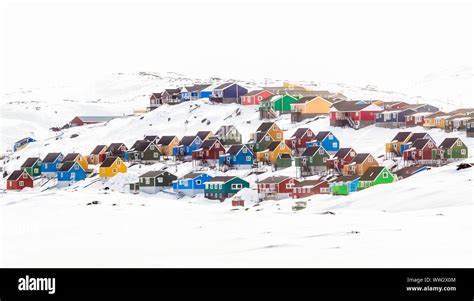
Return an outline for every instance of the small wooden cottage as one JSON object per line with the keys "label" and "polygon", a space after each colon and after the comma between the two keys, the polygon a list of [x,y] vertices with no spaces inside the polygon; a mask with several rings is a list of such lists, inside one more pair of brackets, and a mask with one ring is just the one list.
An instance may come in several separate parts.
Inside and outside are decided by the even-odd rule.
{"label": "small wooden cottage", "polygon": [[356,157],[357,153],[353,148],[340,148],[338,152],[336,152],[332,158],[326,160],[326,167],[328,171],[335,171],[339,173],[342,173],[344,166],[350,164],[355,157]]}
{"label": "small wooden cottage", "polygon": [[32,188],[33,186],[33,178],[24,170],[16,170],[11,173],[7,179],[7,185],[6,189],[9,190],[21,190],[25,188],[25,187],[29,187]]}
{"label": "small wooden cottage", "polygon": [[350,176],[340,176],[330,183],[330,187],[332,195],[347,195],[353,192],[357,192],[358,186],[360,176],[356,175],[352,175]]}
{"label": "small wooden cottage", "polygon": [[423,127],[427,128],[428,129],[435,128],[439,128],[444,129],[445,125],[445,119],[449,117],[447,113],[440,111],[433,113],[424,117],[424,122]]}
{"label": "small wooden cottage", "polygon": [[163,104],[168,104],[172,105],[181,103],[181,95],[180,93],[181,89],[179,88],[170,88],[164,90],[161,95],[161,100]]}
{"label": "small wooden cottage", "polygon": [[466,124],[466,136],[471,138],[474,137],[474,118],[472,118],[468,120]]}
{"label": "small wooden cottage", "polygon": [[233,145],[227,150],[225,154],[219,157],[219,168],[222,169],[234,168],[238,169],[243,168],[251,168],[255,163],[255,156],[251,149],[245,145],[241,144],[236,144],[238,145]]}
{"label": "small wooden cottage", "polygon": [[63,162],[63,163],[68,162],[78,162],[85,171],[88,169],[88,165],[87,161],[85,157],[78,153],[69,153],[64,157]]}
{"label": "small wooden cottage", "polygon": [[286,198],[290,197],[292,192],[292,188],[294,184],[299,183],[297,180],[290,177],[284,176],[272,176],[264,179],[258,182],[257,186],[258,192],[258,196],[260,200],[277,200]]}
{"label": "small wooden cottage", "polygon": [[390,142],[385,144],[386,153],[387,157],[396,156],[398,157],[403,155],[403,153],[407,146],[409,141],[413,134],[413,132],[398,132],[394,138]]}
{"label": "small wooden cottage", "polygon": [[306,149],[301,156],[295,158],[295,164],[301,176],[308,176],[315,175],[322,172],[326,170],[326,162],[330,157],[329,153],[321,146],[311,146]]}
{"label": "small wooden cottage", "polygon": [[222,201],[234,195],[244,188],[249,188],[249,183],[241,178],[234,176],[217,176],[205,183],[205,190],[204,188],[205,197],[209,199],[217,199]]}
{"label": "small wooden cottage", "polygon": [[303,180],[293,185],[291,195],[292,198],[302,198],[307,197],[318,194],[326,194],[330,193],[329,183],[325,180]]}
{"label": "small wooden cottage", "polygon": [[31,143],[36,141],[36,140],[30,137],[25,137],[15,142],[13,147],[13,151],[15,152],[20,150],[24,148]]}
{"label": "small wooden cottage", "polygon": [[291,114],[291,104],[297,100],[297,97],[287,94],[282,95],[277,95],[268,98],[260,102],[259,110],[260,114],[260,119],[270,119],[275,118],[282,114]]}
{"label": "small wooden cottage", "polygon": [[414,109],[408,108],[403,108],[401,109],[395,109],[385,110],[376,114],[375,125],[381,127],[392,128],[396,128],[405,127],[406,121],[406,117],[411,115],[417,113]]}
{"label": "small wooden cottage", "polygon": [[298,128],[293,135],[292,135],[290,139],[285,140],[285,144],[293,151],[293,154],[298,154],[302,152],[306,149],[306,143],[311,141],[314,139],[315,135],[313,131],[311,129],[307,128]]}
{"label": "small wooden cottage", "polygon": [[110,144],[106,152],[106,155],[107,157],[112,156],[112,157],[117,156],[121,158],[122,160],[126,161],[128,160],[128,156],[127,152],[128,150],[127,146],[123,143],[113,143],[111,144]]}
{"label": "small wooden cottage", "polygon": [[304,119],[313,118],[320,115],[328,115],[331,106],[334,103],[329,100],[319,96],[305,96],[294,101],[291,105],[291,122],[300,122],[304,120]]}
{"label": "small wooden cottage", "polygon": [[415,165],[408,166],[401,168],[394,172],[394,175],[398,178],[396,179],[401,180],[409,177],[415,174],[428,169],[427,167],[423,165],[419,165],[415,164]]}
{"label": "small wooden cottage", "polygon": [[263,122],[258,128],[254,134],[253,132],[250,142],[252,146],[254,152],[265,150],[269,145],[271,143],[275,141],[282,141],[284,140],[283,136],[283,132],[275,122]]}
{"label": "small wooden cottage", "polygon": [[176,180],[172,182],[173,191],[185,194],[191,196],[204,193],[205,183],[212,179],[212,177],[206,173],[199,173],[191,172]]}
{"label": "small wooden cottage", "polygon": [[134,162],[138,162],[147,164],[148,163],[154,163],[160,160],[162,154],[161,153],[160,149],[154,142],[145,140],[139,140],[134,144],[128,152],[128,157],[129,161]]}
{"label": "small wooden cottage", "polygon": [[331,131],[321,131],[316,134],[315,138],[311,141],[306,143],[306,147],[315,146],[322,146],[328,153],[333,154],[337,152],[339,150],[340,146],[339,140],[337,138]]}
{"label": "small wooden cottage", "polygon": [[177,136],[162,136],[157,143],[158,148],[159,146],[160,151],[164,156],[171,157],[173,154],[173,149],[178,146],[179,142],[179,140]]}
{"label": "small wooden cottage", "polygon": [[139,182],[130,184],[131,191],[139,190],[141,192],[152,194],[156,193],[165,189],[171,187],[173,181],[177,180],[176,176],[166,171],[149,171],[139,176]]}
{"label": "small wooden cottage", "polygon": [[228,82],[220,85],[214,88],[211,95],[209,96],[209,100],[213,102],[220,103],[240,103],[240,97],[248,93],[248,90],[242,86],[236,83],[232,82]]}
{"label": "small wooden cottage", "polygon": [[119,116],[75,116],[68,124],[68,126],[72,127],[77,126],[81,126],[100,123],[105,123],[117,118],[119,118]]}
{"label": "small wooden cottage", "polygon": [[244,105],[259,105],[261,101],[263,101],[273,96],[273,93],[270,92],[266,90],[255,90],[246,94],[241,97],[241,104]]}
{"label": "small wooden cottage", "polygon": [[174,148],[173,149],[173,156],[177,159],[179,160],[190,161],[192,160],[192,152],[200,148],[202,144],[202,139],[198,136],[184,136],[180,141],[178,145]]}
{"label": "small wooden cottage", "polygon": [[404,161],[414,161],[422,164],[425,163],[430,163],[427,161],[432,161],[434,158],[433,154],[433,150],[436,149],[436,144],[430,139],[417,139],[411,146],[411,147],[405,150],[403,154]]}
{"label": "small wooden cottage", "polygon": [[433,151],[433,157],[436,161],[438,159],[450,161],[464,159],[468,158],[468,148],[462,140],[458,138],[445,138],[441,144]]}
{"label": "small wooden cottage", "polygon": [[198,131],[196,135],[197,136],[202,140],[200,141],[203,141],[214,138],[214,135],[212,131]]}
{"label": "small wooden cottage", "polygon": [[84,180],[86,179],[86,171],[78,161],[65,161],[67,162],[63,162],[59,169],[58,174],[58,184],[59,186],[68,185],[71,183]]}
{"label": "small wooden cottage", "polygon": [[152,95],[150,97],[148,110],[152,110],[163,104],[162,96],[162,92],[158,92],[160,93],[152,93]]}
{"label": "small wooden cottage", "polygon": [[202,143],[200,148],[196,150],[192,151],[192,160],[194,166],[211,166],[213,167],[217,165],[220,156],[224,155],[226,152],[224,145],[217,139],[210,140],[206,140]]}
{"label": "small wooden cottage", "polygon": [[242,144],[242,136],[235,126],[231,125],[227,125],[229,126],[222,126],[216,131],[215,136],[223,145],[227,145]]}
{"label": "small wooden cottage", "polygon": [[50,177],[56,177],[61,164],[65,156],[61,153],[48,153],[42,161],[41,168],[41,173],[43,176]]}
{"label": "small wooden cottage", "polygon": [[367,153],[358,153],[351,162],[343,167],[343,174],[344,176],[353,175],[357,175],[362,176],[370,167],[374,167],[379,165],[377,161],[371,154]]}
{"label": "small wooden cottage", "polygon": [[102,163],[100,166],[99,171],[99,176],[103,178],[108,178],[116,176],[119,173],[126,173],[127,171],[127,167],[123,161],[120,157],[107,157]]}
{"label": "small wooden cottage", "polygon": [[36,177],[41,175],[41,168],[42,162],[40,158],[36,157],[30,157],[25,160],[25,162],[21,165],[21,169],[26,171],[31,177]]}
{"label": "small wooden cottage", "polygon": [[341,101],[334,103],[330,110],[330,125],[338,127],[344,127],[348,126],[357,129],[370,125],[375,124],[376,114],[382,112],[383,108],[379,106],[374,104],[370,101],[358,100],[360,101]]}
{"label": "small wooden cottage", "polygon": [[472,115],[458,114],[452,116],[445,119],[445,132],[461,131],[466,129],[468,121],[474,117],[474,113],[473,111]]}
{"label": "small wooden cottage", "polygon": [[89,164],[100,164],[104,161],[106,157],[106,153],[108,148],[106,145],[97,145],[86,159]]}
{"label": "small wooden cottage", "polygon": [[281,141],[274,141],[270,143],[266,149],[258,152],[256,158],[257,162],[270,163],[274,164],[277,160],[278,156],[283,155],[281,154],[286,154],[291,156],[291,151],[287,145]]}
{"label": "small wooden cottage", "polygon": [[423,126],[425,122],[425,117],[426,117],[432,114],[433,113],[427,112],[421,112],[417,113],[405,116],[405,126],[408,127]]}
{"label": "small wooden cottage", "polygon": [[397,179],[386,167],[382,166],[374,166],[376,167],[371,167],[360,177],[358,186],[358,190],[365,189],[376,185],[383,184],[394,183]]}

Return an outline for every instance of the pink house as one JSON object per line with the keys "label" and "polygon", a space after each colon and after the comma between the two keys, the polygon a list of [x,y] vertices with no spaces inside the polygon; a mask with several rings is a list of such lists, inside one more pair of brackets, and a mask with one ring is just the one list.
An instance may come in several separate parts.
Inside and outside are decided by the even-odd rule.
{"label": "pink house", "polygon": [[251,92],[250,92],[242,96],[241,97],[241,104],[244,105],[259,105],[261,101],[269,97],[273,96],[274,95],[270,92],[266,90],[256,90]]}

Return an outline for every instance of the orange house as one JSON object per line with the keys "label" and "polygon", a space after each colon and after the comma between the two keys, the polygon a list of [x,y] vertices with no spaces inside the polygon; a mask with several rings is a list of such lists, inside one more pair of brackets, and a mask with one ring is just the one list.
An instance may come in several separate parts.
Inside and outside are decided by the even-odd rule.
{"label": "orange house", "polygon": [[66,155],[63,160],[62,163],[69,162],[78,162],[85,171],[87,171],[88,167],[88,163],[86,158],[80,154],[78,153],[70,153]]}
{"label": "orange house", "polygon": [[367,153],[360,153],[362,154],[357,154],[351,162],[350,164],[344,165],[343,170],[343,175],[345,176],[352,175],[356,175],[361,176],[371,167],[379,166],[378,162],[377,161],[371,154]]}
{"label": "orange house", "polygon": [[266,150],[261,151],[257,152],[257,156],[256,158],[257,162],[270,162],[275,163],[278,157],[285,154],[291,156],[291,150],[284,142],[280,141],[275,141],[270,143]]}
{"label": "orange house", "polygon": [[172,152],[173,148],[177,147],[179,143],[179,140],[177,136],[162,136],[156,144],[157,144],[159,148],[161,153],[165,156],[172,156]]}
{"label": "orange house", "polygon": [[424,121],[423,127],[428,128],[440,128],[444,129],[445,125],[445,119],[449,117],[450,117],[447,113],[439,111],[437,112],[427,116],[425,116]]}

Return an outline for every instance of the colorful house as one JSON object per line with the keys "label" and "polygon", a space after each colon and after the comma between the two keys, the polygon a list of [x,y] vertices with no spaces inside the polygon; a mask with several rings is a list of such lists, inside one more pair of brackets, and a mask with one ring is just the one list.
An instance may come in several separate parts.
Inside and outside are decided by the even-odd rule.
{"label": "colorful house", "polygon": [[252,136],[250,140],[254,152],[265,150],[272,142],[277,141],[283,141],[283,132],[278,126],[275,122],[263,122]]}
{"label": "colorful house", "polygon": [[211,140],[206,140],[202,143],[200,148],[196,150],[192,151],[192,159],[194,166],[216,166],[219,160],[219,157],[225,154],[226,152],[224,145],[217,139],[213,139]]}
{"label": "colorful house", "polygon": [[277,158],[275,164],[274,162],[273,167],[276,169],[274,170],[278,170],[286,168],[291,167],[293,162],[293,158],[290,154],[286,153],[280,153]]}
{"label": "colorful house", "polygon": [[445,112],[439,111],[434,113],[433,113],[424,117],[424,122],[423,127],[427,128],[428,129],[435,128],[439,128],[444,129],[445,125],[445,119],[449,117]]}
{"label": "colorful house", "polygon": [[268,99],[268,98],[273,96],[273,93],[270,92],[266,90],[255,90],[246,94],[241,97],[241,104],[244,105],[259,105],[261,101]]}
{"label": "colorful house", "polygon": [[148,109],[151,111],[152,110],[163,104],[162,96],[162,92],[158,92],[160,93],[152,93],[151,97],[150,95],[149,105]]}
{"label": "colorful house", "polygon": [[287,114],[291,113],[291,104],[297,100],[297,97],[287,94],[282,95],[276,95],[270,98],[261,101],[259,107],[260,115],[260,119],[271,119],[276,117],[282,114]]}
{"label": "colorful house", "polygon": [[145,135],[143,139],[143,140],[151,142],[155,144],[157,144],[160,139],[161,138],[157,135]]}
{"label": "colorful house", "polygon": [[88,169],[88,164],[86,158],[81,155],[82,154],[76,153],[69,153],[64,157],[63,162],[78,162],[85,171]]}
{"label": "colorful house", "polygon": [[384,108],[387,110],[397,110],[405,108],[409,106],[409,104],[405,102],[401,101],[395,101],[391,102],[384,102]]}
{"label": "colorful house", "polygon": [[301,176],[308,176],[317,174],[322,172],[326,170],[326,162],[330,157],[329,153],[321,146],[316,146],[316,145],[307,148],[300,157],[296,157],[295,164],[299,171]]}
{"label": "colorful house", "polygon": [[145,140],[138,140],[132,147],[128,152],[128,159],[133,162],[150,163],[154,163],[160,160],[162,154],[161,153],[160,149],[154,142]]}
{"label": "colorful house", "polygon": [[215,137],[220,140],[222,144],[227,145],[242,144],[242,136],[235,126],[231,125],[227,126],[221,126],[217,131],[215,134]]}
{"label": "colorful house", "polygon": [[272,176],[258,182],[257,187],[258,192],[258,196],[260,200],[270,200],[268,199],[277,200],[282,199],[290,197],[293,190],[293,185],[300,182],[295,179],[285,176]]}
{"label": "colorful house", "polygon": [[328,115],[331,105],[332,107],[333,102],[322,97],[318,96],[305,96],[294,101],[291,105],[291,122],[300,122],[305,119],[315,117],[321,115]]}
{"label": "colorful house", "polygon": [[209,100],[213,102],[222,103],[240,103],[240,97],[248,93],[248,90],[242,86],[236,83],[229,82],[220,85],[214,88],[211,95],[209,96]]}
{"label": "colorful house", "polygon": [[471,138],[474,137],[474,118],[472,118],[468,120],[466,124],[466,136]]}
{"label": "colorful house", "polygon": [[468,121],[474,118],[474,113],[471,114],[473,115],[470,115],[458,114],[445,119],[445,132],[459,131],[464,130],[467,128]]}
{"label": "colorful house", "polygon": [[58,185],[62,186],[63,185],[67,185],[73,182],[81,181],[86,179],[86,172],[85,170],[79,162],[75,161],[66,161],[68,162],[63,162],[59,169],[58,174]]}
{"label": "colorful house", "polygon": [[126,173],[127,171],[127,167],[120,157],[107,157],[102,163],[100,166],[99,171],[99,176],[103,178],[108,178],[113,177],[119,173]]}
{"label": "colorful house", "polygon": [[179,142],[179,140],[177,136],[162,136],[157,143],[158,148],[159,146],[160,151],[164,156],[168,156],[169,157],[173,155],[173,149],[178,146]]}
{"label": "colorful house", "polygon": [[405,150],[403,154],[404,161],[413,161],[421,163],[429,163],[425,161],[429,161],[434,160],[433,154],[433,150],[436,149],[436,144],[430,139],[417,139],[411,146],[411,147]]}
{"label": "colorful house", "polygon": [[24,170],[14,170],[7,179],[7,185],[6,189],[9,190],[22,190],[23,188],[28,187],[32,188],[33,186],[33,178]]}
{"label": "colorful house", "polygon": [[389,110],[385,110],[376,114],[375,125],[380,127],[393,128],[397,128],[404,127],[406,122],[406,117],[416,113],[415,109],[407,108],[403,108],[397,110],[393,109]]}
{"label": "colorful house", "polygon": [[205,98],[209,97],[212,92],[212,90],[208,90],[208,88],[212,85],[210,84],[194,84],[196,85],[183,87],[180,92],[180,97],[182,101],[196,100],[198,99]]}
{"label": "colorful house", "polygon": [[374,167],[379,165],[377,161],[371,154],[367,153],[358,153],[351,162],[343,167],[343,174],[344,176],[351,175],[357,175],[362,176],[370,167]]}
{"label": "colorful house", "polygon": [[330,187],[332,195],[348,195],[349,193],[356,192],[358,188],[358,185],[360,176],[354,175],[350,175],[352,176],[340,176],[330,183]]}
{"label": "colorful house", "polygon": [[21,165],[21,169],[26,171],[31,177],[35,177],[41,175],[41,168],[42,162],[40,158],[36,157],[30,157],[25,160],[25,162]]}
{"label": "colorful house", "polygon": [[36,140],[30,137],[26,137],[24,138],[19,140],[15,142],[14,146],[13,147],[13,151],[15,152],[20,150],[27,146],[28,144],[36,141]]}
{"label": "colorful house", "polygon": [[447,160],[451,161],[452,160],[456,160],[468,158],[468,148],[461,139],[457,138],[445,138],[441,144],[437,148],[433,150],[433,158],[436,159]]}
{"label": "colorful house", "polygon": [[295,132],[291,137],[290,139],[285,140],[285,143],[295,154],[303,152],[306,148],[306,143],[313,140],[315,136],[314,132],[311,129],[307,128],[300,128],[295,131]]}
{"label": "colorful house", "polygon": [[97,145],[86,159],[89,164],[98,164],[102,163],[105,159],[106,158],[106,154],[108,147],[105,145]]}
{"label": "colorful house", "polygon": [[184,136],[179,143],[174,149],[173,147],[173,153],[172,155],[176,158],[180,160],[184,160],[189,161],[192,159],[192,152],[195,150],[199,149],[201,146],[202,142],[201,138],[198,137],[200,136]]}
{"label": "colorful house", "polygon": [[409,144],[408,143],[409,139],[412,137],[413,133],[411,132],[398,132],[395,137],[394,137],[390,143],[386,143],[386,146],[385,146],[387,157],[389,157],[392,155],[398,156],[402,156],[404,151]]}
{"label": "colorful house", "polygon": [[209,199],[217,199],[222,201],[234,195],[244,188],[249,188],[249,183],[241,178],[233,176],[216,176],[210,180],[205,183],[205,190],[204,188],[205,197]]}
{"label": "colorful house", "polygon": [[43,176],[50,177],[56,177],[61,164],[64,158],[63,154],[61,153],[48,153],[42,161],[41,168],[41,173]]}
{"label": "colorful house", "polygon": [[162,92],[161,97],[162,103],[164,104],[168,104],[172,105],[181,103],[181,97],[180,93],[181,89],[179,88],[172,88],[170,89],[166,89]]}
{"label": "colorful house", "polygon": [[405,126],[408,127],[423,126],[423,125],[425,122],[425,117],[430,115],[433,113],[427,112],[421,112],[417,113],[405,116]]}
{"label": "colorful house", "polygon": [[156,193],[172,186],[173,181],[177,180],[176,176],[166,171],[160,171],[149,171],[139,176],[139,182],[130,184],[131,191],[135,191],[139,190],[141,192],[152,194]]}
{"label": "colorful house", "polygon": [[331,154],[335,153],[340,149],[340,145],[339,141],[332,132],[328,131],[321,131],[316,134],[315,138],[311,141],[306,143],[306,147],[314,146],[314,145],[318,146],[322,146],[327,152]]}
{"label": "colorful house", "polygon": [[205,141],[205,140],[214,138],[214,133],[213,135],[212,131],[198,131],[196,135],[197,136],[202,140],[200,141]]}
{"label": "colorful house", "polygon": [[219,166],[221,169],[232,168],[251,168],[255,163],[255,155],[247,146],[242,144],[233,145],[227,150],[226,154],[219,156]]}
{"label": "colorful house", "polygon": [[279,155],[286,154],[291,156],[291,151],[287,145],[281,141],[273,141],[275,142],[271,142],[265,150],[257,152],[257,154],[256,158],[257,162],[272,163],[276,163],[277,159]]}
{"label": "colorful house", "polygon": [[397,170],[397,171],[394,172],[394,174],[397,178],[399,180],[407,178],[415,174],[428,169],[426,166],[422,165],[418,165],[414,164],[416,165],[407,166]]}
{"label": "colorful house", "polygon": [[123,143],[111,143],[106,152],[106,156],[117,156],[126,161],[128,160],[128,156],[127,152],[128,150],[127,146]]}
{"label": "colorful house", "polygon": [[360,177],[358,186],[358,190],[365,189],[376,185],[383,184],[394,183],[397,179],[386,167],[382,166],[377,166],[375,167],[371,167]]}
{"label": "colorful house", "polygon": [[348,126],[357,129],[370,125],[375,124],[376,114],[384,110],[383,108],[374,104],[369,101],[341,101],[334,103],[330,110],[330,126],[343,127]]}
{"label": "colorful house", "polygon": [[353,148],[340,148],[338,152],[335,153],[333,157],[327,160],[326,161],[326,167],[328,171],[334,170],[337,172],[342,173],[344,166],[351,163],[354,158],[356,157],[357,153]]}
{"label": "colorful house", "polygon": [[180,178],[172,182],[173,191],[182,193],[188,195],[192,196],[198,194],[204,193],[205,183],[212,179],[212,177],[205,173],[199,173],[191,172]]}
{"label": "colorful house", "polygon": [[69,127],[81,126],[100,123],[105,123],[117,118],[119,118],[119,116],[75,116],[68,124]]}
{"label": "colorful house", "polygon": [[326,194],[330,193],[329,183],[325,180],[304,180],[294,184],[292,189],[291,196],[294,199],[307,197],[318,194]]}

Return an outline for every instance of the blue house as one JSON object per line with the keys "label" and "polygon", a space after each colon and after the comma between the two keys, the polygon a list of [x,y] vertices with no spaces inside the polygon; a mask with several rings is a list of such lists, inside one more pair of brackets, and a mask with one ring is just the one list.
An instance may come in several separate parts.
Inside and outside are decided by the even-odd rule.
{"label": "blue house", "polygon": [[255,163],[255,156],[248,146],[241,144],[232,145],[227,151],[226,154],[219,156],[219,168],[223,169],[231,167],[234,168],[251,168]]}
{"label": "blue house", "polygon": [[64,163],[60,166],[60,167],[58,171],[58,185],[68,185],[69,183],[84,180],[86,177],[86,172],[83,168],[78,162],[74,161],[69,161]]}
{"label": "blue house", "polygon": [[17,151],[23,148],[27,145],[32,142],[35,142],[36,140],[30,137],[27,137],[15,142],[13,149],[15,151]]}
{"label": "blue house", "polygon": [[415,109],[407,108],[395,110],[386,110],[376,114],[376,118],[375,123],[376,126],[392,128],[396,128],[401,127],[405,125],[405,117],[416,113]]}
{"label": "blue house", "polygon": [[208,181],[212,179],[212,177],[205,173],[195,173],[191,172],[180,178],[172,182],[173,191],[177,192],[181,192],[187,195],[193,195],[201,193],[204,193],[204,189],[205,185],[204,184]]}
{"label": "blue house", "polygon": [[42,161],[41,170],[41,174],[47,177],[53,177],[57,176],[57,173],[64,158],[64,155],[61,153],[48,153],[44,159]]}
{"label": "blue house", "polygon": [[202,139],[198,136],[184,136],[179,143],[178,146],[174,147],[172,151],[172,156],[179,158],[177,159],[186,160],[191,160],[192,156],[192,152],[200,148],[202,144]]}
{"label": "blue house", "polygon": [[337,152],[340,148],[340,144],[338,139],[329,131],[320,131],[322,132],[318,132],[314,140],[310,141],[306,143],[306,147],[317,146],[322,146],[328,153],[332,154]]}
{"label": "blue house", "polygon": [[194,100],[208,97],[212,94],[211,85],[212,84],[196,84],[192,86],[186,86],[181,89],[180,94],[181,100],[184,101]]}
{"label": "blue house", "polygon": [[354,175],[350,175],[352,176],[341,176],[337,178],[332,182],[331,181],[330,188],[331,192],[336,195],[347,195],[352,192],[356,192],[358,187],[360,176]]}
{"label": "blue house", "polygon": [[248,93],[248,90],[242,86],[241,86],[236,83],[231,82],[222,84],[213,89],[212,93],[209,97],[210,101],[221,103],[240,103],[240,97]]}

